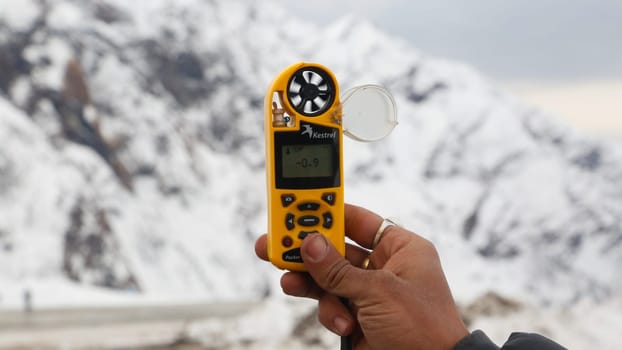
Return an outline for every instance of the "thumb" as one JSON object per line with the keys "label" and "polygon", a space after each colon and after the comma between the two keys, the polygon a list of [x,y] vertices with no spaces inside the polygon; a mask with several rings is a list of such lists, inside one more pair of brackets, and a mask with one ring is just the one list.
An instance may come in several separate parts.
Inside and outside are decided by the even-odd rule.
{"label": "thumb", "polygon": [[301,253],[305,266],[312,277],[319,286],[326,291],[332,294],[348,298],[352,300],[359,298],[366,289],[366,272],[371,272],[352,266],[350,262],[340,255],[339,253],[322,234],[312,234],[303,240],[301,248]]}

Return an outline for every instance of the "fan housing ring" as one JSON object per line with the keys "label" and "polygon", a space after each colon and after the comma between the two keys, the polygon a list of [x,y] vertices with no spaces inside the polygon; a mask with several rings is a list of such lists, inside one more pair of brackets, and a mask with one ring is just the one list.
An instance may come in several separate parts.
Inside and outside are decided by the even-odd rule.
{"label": "fan housing ring", "polygon": [[335,83],[328,72],[318,67],[303,67],[296,71],[291,77],[287,85],[287,97],[289,103],[297,113],[311,117],[320,115],[330,108],[335,99]]}

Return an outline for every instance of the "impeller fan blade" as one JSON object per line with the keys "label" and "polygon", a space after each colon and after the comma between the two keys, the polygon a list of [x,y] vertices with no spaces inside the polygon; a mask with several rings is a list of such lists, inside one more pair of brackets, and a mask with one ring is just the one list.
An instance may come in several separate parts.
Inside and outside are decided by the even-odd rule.
{"label": "impeller fan blade", "polygon": [[290,101],[292,105],[294,105],[296,107],[300,105],[303,100],[300,96],[301,95],[297,95],[290,97]]}
{"label": "impeller fan blade", "polygon": [[295,82],[300,85],[303,86],[308,84],[308,82],[305,76],[303,71],[298,71],[294,76],[293,82]]}
{"label": "impeller fan blade", "polygon": [[315,105],[318,106],[318,109],[323,108],[327,101],[319,97],[319,96],[312,100]]}
{"label": "impeller fan blade", "polygon": [[319,74],[312,72],[311,78],[309,82],[311,84],[315,85],[319,87],[320,83],[323,82],[323,79]]}
{"label": "impeller fan blade", "polygon": [[314,113],[314,111],[312,107],[313,104],[311,100],[306,100],[305,104],[304,105],[304,112],[305,112],[309,114]]}
{"label": "impeller fan blade", "polygon": [[302,87],[303,86],[295,81],[292,81],[289,87],[289,92],[290,92],[294,93],[299,94]]}

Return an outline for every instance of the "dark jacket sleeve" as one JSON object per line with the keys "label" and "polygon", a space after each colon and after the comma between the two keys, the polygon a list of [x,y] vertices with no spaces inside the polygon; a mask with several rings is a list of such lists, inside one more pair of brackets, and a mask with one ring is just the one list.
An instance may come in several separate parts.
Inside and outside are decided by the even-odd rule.
{"label": "dark jacket sleeve", "polygon": [[537,334],[531,333],[512,333],[506,343],[500,348],[494,343],[480,330],[476,330],[459,341],[452,350],[567,350],[567,349],[547,338]]}
{"label": "dark jacket sleeve", "polygon": [[499,350],[499,347],[490,340],[485,333],[480,330],[476,330],[463,338],[454,346],[453,350]]}
{"label": "dark jacket sleeve", "polygon": [[566,348],[547,338],[541,335],[533,333],[512,333],[506,343],[502,346],[501,350],[522,350],[526,349],[543,350],[567,350]]}

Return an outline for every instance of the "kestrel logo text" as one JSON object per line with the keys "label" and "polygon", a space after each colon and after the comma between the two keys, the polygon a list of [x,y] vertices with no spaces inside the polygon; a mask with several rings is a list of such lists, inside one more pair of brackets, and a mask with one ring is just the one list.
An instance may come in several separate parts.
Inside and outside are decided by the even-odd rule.
{"label": "kestrel logo text", "polygon": [[331,138],[333,139],[337,136],[337,132],[338,131],[334,130],[331,132],[314,132],[311,125],[301,125],[305,128],[304,129],[301,134],[302,135],[308,135],[310,139],[327,139]]}

